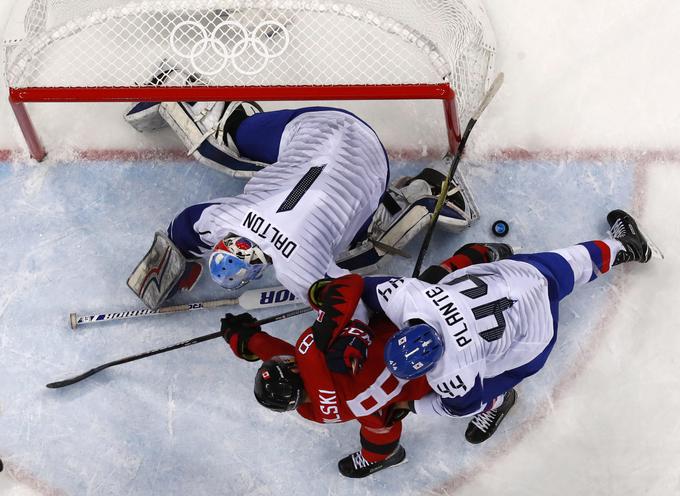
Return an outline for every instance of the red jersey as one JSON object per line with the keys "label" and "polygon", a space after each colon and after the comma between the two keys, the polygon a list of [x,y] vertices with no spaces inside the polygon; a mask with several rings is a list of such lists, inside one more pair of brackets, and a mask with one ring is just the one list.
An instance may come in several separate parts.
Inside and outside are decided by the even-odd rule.
{"label": "red jersey", "polygon": [[418,399],[431,391],[425,376],[409,381],[398,379],[391,375],[385,365],[383,355],[385,343],[398,329],[382,314],[371,319],[369,326],[373,332],[372,341],[368,349],[368,356],[362,367],[355,375],[332,372],[327,367],[324,355],[316,346],[311,327],[302,333],[295,346],[262,332],[252,336],[248,343],[248,348],[262,359],[267,360],[276,355],[293,355],[296,360],[305,389],[311,401],[303,404],[297,410],[299,414],[310,420],[321,423],[338,423],[356,419],[361,423],[362,454],[370,462],[384,459],[397,447],[401,432],[401,421],[388,426],[386,422],[387,407],[397,402]]}

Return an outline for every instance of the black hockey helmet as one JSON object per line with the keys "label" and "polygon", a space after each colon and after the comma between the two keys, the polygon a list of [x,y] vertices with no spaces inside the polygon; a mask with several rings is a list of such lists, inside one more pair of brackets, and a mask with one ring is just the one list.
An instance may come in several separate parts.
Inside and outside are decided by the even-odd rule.
{"label": "black hockey helmet", "polygon": [[284,412],[296,409],[302,402],[304,398],[304,388],[294,357],[289,355],[280,355],[264,362],[258,370],[255,378],[254,393],[257,400],[260,404],[274,411]]}

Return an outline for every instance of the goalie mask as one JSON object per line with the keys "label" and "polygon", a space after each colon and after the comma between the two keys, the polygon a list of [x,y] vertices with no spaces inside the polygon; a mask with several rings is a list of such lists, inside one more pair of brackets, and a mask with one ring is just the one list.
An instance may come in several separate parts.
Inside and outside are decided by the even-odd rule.
{"label": "goalie mask", "polygon": [[397,378],[408,380],[422,376],[435,367],[436,363],[442,357],[444,350],[444,342],[435,329],[424,322],[402,329],[393,335],[387,342],[384,349],[384,357],[388,370]]}
{"label": "goalie mask", "polygon": [[209,261],[209,270],[212,279],[223,288],[231,290],[240,288],[252,280],[261,277],[263,270],[268,264],[266,257],[260,248],[246,238],[238,236],[228,236],[214,246]]}
{"label": "goalie mask", "polygon": [[258,370],[255,378],[254,393],[257,400],[260,404],[276,412],[284,412],[297,409],[304,400],[304,389],[302,381],[297,369],[297,365],[293,356],[287,355],[280,355],[264,362]]}

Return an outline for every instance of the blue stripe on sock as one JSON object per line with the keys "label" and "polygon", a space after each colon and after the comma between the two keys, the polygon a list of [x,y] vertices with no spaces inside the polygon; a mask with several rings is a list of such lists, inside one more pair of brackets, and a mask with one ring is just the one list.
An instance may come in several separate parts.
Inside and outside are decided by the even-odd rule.
{"label": "blue stripe on sock", "polygon": [[[579,243],[586,248],[593,263],[601,272],[603,268],[603,257],[602,250],[592,241]],[[592,281],[598,277],[595,271],[593,271],[589,280]]]}

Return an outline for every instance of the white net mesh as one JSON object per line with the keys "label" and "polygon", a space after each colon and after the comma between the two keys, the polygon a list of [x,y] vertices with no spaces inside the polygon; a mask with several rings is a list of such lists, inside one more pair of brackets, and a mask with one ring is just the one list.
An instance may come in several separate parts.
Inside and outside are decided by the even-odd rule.
{"label": "white net mesh", "polygon": [[352,85],[434,83],[448,82],[457,91],[460,116],[465,117],[489,85],[495,54],[495,39],[480,0],[306,0],[166,0],[162,1],[96,0],[33,0],[23,7],[25,37],[8,55],[6,70],[9,87],[127,87],[148,83],[161,65],[196,75],[187,83],[213,86],[320,85]]}

